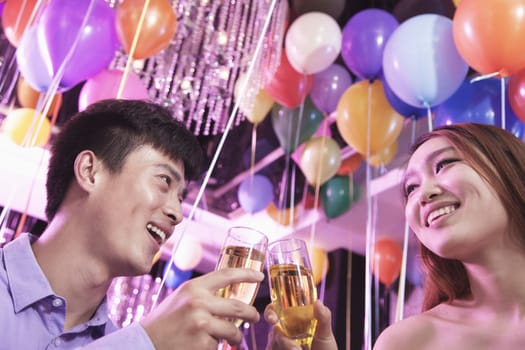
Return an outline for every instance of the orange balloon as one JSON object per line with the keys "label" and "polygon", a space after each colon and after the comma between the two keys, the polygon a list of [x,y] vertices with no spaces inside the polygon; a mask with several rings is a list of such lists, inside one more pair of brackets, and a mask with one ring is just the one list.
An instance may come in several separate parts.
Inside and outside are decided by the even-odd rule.
{"label": "orange balloon", "polygon": [[375,167],[379,167],[387,164],[394,158],[397,153],[398,147],[398,143],[396,139],[393,144],[387,147],[381,151],[375,154],[371,155],[368,161],[369,164]]}
{"label": "orange balloon", "polygon": [[28,24],[30,17],[37,2],[37,0],[10,0],[5,2],[2,12],[2,27],[7,38],[13,46],[18,47],[19,42]]}
{"label": "orange balloon", "polygon": [[376,242],[373,248],[372,257],[372,265],[371,269],[374,274],[384,285],[388,287],[398,278],[401,269],[402,255],[402,251],[400,245],[396,242],[390,239],[381,239]]}
{"label": "orange balloon", "polygon": [[343,160],[337,172],[337,175],[342,176],[346,176],[355,172],[360,166],[362,162],[362,156],[358,153],[356,153]]}
{"label": "orange balloon", "polygon": [[130,53],[134,37],[137,30],[141,15],[144,10],[145,0],[125,0],[116,8],[116,26],[119,39],[125,51],[135,59],[142,59],[150,57],[158,53],[169,46],[170,42],[176,33],[177,23],[176,17],[170,1],[168,0],[151,0],[145,10],[145,14],[134,53]]}
{"label": "orange balloon", "polygon": [[[282,209],[278,209],[275,205],[274,203],[270,203],[266,209],[267,214],[275,221],[280,224],[284,226],[288,226],[291,222],[290,218],[291,214],[291,210],[290,208]],[[294,208],[294,214],[293,223],[295,224],[297,221],[297,208]]]}
{"label": "orange balloon", "polygon": [[314,279],[314,282],[316,285],[319,284],[326,275],[329,269],[329,260],[326,251],[322,249],[317,247],[311,248],[309,246],[310,258],[312,267],[312,271]]}
{"label": "orange balloon", "polygon": [[2,127],[3,133],[9,137],[14,143],[23,146],[42,146],[46,144],[49,139],[51,131],[51,126],[49,120],[33,109],[27,108],[21,108],[19,109],[15,109],[9,112],[4,120]]}
{"label": "orange balloon", "polygon": [[[21,77],[20,77],[17,84],[17,96],[19,104],[23,107],[27,108],[36,109],[38,102],[39,97],[42,93],[34,89]],[[53,97],[50,108],[49,109],[47,115],[52,115],[56,108],[60,108],[61,104],[61,94],[55,94]]]}
{"label": "orange balloon", "polygon": [[503,77],[510,75],[525,67],[525,55],[523,55],[522,48],[525,43],[525,15],[525,2],[521,0],[507,0],[503,1],[485,0],[462,0],[456,8],[453,19],[453,38],[459,53],[466,62],[474,69],[483,74],[498,73]]}
{"label": "orange balloon", "polygon": [[370,127],[370,155],[381,151],[396,140],[402,130],[404,118],[394,110],[386,98],[381,80],[377,80],[370,82],[366,80],[362,80],[353,84],[345,91],[340,99],[336,109],[336,122],[338,130],[345,141],[358,152],[365,155],[367,154],[367,132]]}

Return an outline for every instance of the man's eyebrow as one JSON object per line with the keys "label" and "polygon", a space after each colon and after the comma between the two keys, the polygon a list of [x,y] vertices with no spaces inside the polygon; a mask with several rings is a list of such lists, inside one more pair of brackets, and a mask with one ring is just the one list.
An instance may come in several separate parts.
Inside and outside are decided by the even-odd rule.
{"label": "man's eyebrow", "polygon": [[[423,163],[427,163],[438,157],[441,154],[451,150],[455,150],[455,148],[451,146],[447,146],[442,148],[441,148],[434,151],[429,154],[425,157]],[[415,171],[411,169],[407,171],[406,171],[402,177],[401,182],[401,184],[404,188],[406,184],[406,180],[410,177],[414,175]]]}
{"label": "man's eyebrow", "polygon": [[160,164],[156,164],[156,166],[164,169],[170,173],[173,178],[175,178],[176,181],[181,182],[182,180],[182,176],[179,171],[178,171],[173,167],[167,164],[162,163]]}

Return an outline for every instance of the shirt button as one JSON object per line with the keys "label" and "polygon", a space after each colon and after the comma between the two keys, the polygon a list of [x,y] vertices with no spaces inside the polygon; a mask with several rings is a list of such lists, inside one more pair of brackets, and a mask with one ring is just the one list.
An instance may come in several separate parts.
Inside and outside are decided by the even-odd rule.
{"label": "shirt button", "polygon": [[59,307],[63,305],[63,303],[61,299],[55,298],[57,299],[54,299],[52,303],[54,307]]}
{"label": "shirt button", "polygon": [[61,345],[61,339],[58,337],[54,339],[54,345],[57,346],[57,347]]}

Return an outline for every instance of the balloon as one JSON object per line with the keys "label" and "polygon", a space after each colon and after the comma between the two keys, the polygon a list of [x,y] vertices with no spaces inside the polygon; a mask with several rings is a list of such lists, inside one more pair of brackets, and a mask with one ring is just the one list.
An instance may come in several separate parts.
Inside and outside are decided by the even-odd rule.
{"label": "balloon", "polygon": [[[330,122],[328,119],[324,119],[318,127],[317,129],[312,136],[321,136],[332,137],[332,135],[330,127]],[[292,159],[296,162],[294,163],[300,164],[300,159],[303,152],[304,147],[304,143],[300,145],[299,145],[292,154]]]}
{"label": "balloon", "polygon": [[175,253],[174,259],[174,264],[181,270],[193,270],[200,262],[202,258],[203,252],[202,246],[200,242],[194,238],[187,235],[182,236],[182,237],[178,247]]}
{"label": "balloon", "polygon": [[522,53],[521,47],[525,44],[524,36],[525,30],[525,18],[523,14],[525,10],[525,3],[521,0],[494,1],[490,0],[464,0],[457,6],[453,20],[453,38],[458,51],[465,61],[474,69],[482,74],[497,73],[504,77],[515,73],[525,67],[525,57]]}
{"label": "balloon", "polygon": [[303,205],[304,209],[310,209],[319,208],[321,204],[321,200],[320,195],[317,201],[317,203],[315,203],[315,193],[313,193],[313,191],[310,186],[309,188],[305,193],[303,201]]}
{"label": "balloon", "polygon": [[28,24],[29,20],[37,2],[37,0],[10,0],[0,3],[3,7],[1,21],[3,30],[5,35],[8,40],[14,47],[18,47],[20,41]]}
{"label": "balloon", "polygon": [[[291,208],[282,209],[278,209],[273,203],[270,203],[266,209],[266,213],[275,221],[280,224],[284,226],[288,226],[291,222],[290,218],[291,214]],[[293,212],[294,214],[293,223],[294,225],[297,221],[297,208],[294,208]]]}
{"label": "balloon", "polygon": [[514,112],[521,121],[525,122],[525,69],[510,77],[508,85],[508,96],[509,102]]}
{"label": "balloon", "polygon": [[456,7],[459,6],[459,5],[461,1],[462,0],[453,0],[453,2]]}
{"label": "balloon", "polygon": [[42,51],[47,68],[51,75],[55,76],[74,46],[72,54],[66,65],[60,84],[62,88],[70,88],[105,69],[113,59],[118,48],[118,40],[115,29],[115,12],[106,1],[102,0],[52,0],[47,5],[38,24],[39,31],[38,35]]}
{"label": "balloon", "polygon": [[306,13],[315,11],[322,12],[327,14],[335,19],[339,18],[343,11],[345,6],[345,0],[325,0],[321,1],[315,0],[292,0],[291,2],[292,8],[295,14],[299,16]]}
{"label": "balloon", "polygon": [[[263,89],[256,90],[245,85],[246,74],[240,74],[235,84],[234,91],[234,96],[241,112],[245,115],[248,120],[254,124],[258,124],[264,120],[270,111],[274,103],[274,101],[270,95]],[[244,87],[244,91],[240,89]]]}
{"label": "balloon", "polygon": [[311,100],[307,97],[302,110],[302,116],[300,107],[292,109],[275,104],[272,110],[272,124],[273,128],[282,148],[288,153],[292,152],[300,145],[312,136],[318,128],[321,122],[324,118],[323,114],[314,106]]}
{"label": "balloon", "polygon": [[354,74],[363,79],[373,80],[379,77],[382,71],[382,61],[384,48],[389,38],[395,29],[400,25],[394,16],[384,10],[371,8],[360,11],[351,17],[344,27],[342,37],[343,43],[341,53],[342,58],[347,66]]}
{"label": "balloon", "polygon": [[383,86],[386,98],[394,110],[404,117],[411,118],[409,117],[415,118],[424,117],[428,115],[427,108],[418,108],[410,105],[406,103],[397,96],[388,85],[388,84],[383,78]]}
{"label": "balloon", "polygon": [[338,144],[333,139],[326,137],[314,137],[305,143],[300,162],[301,169],[310,185],[317,186],[322,184],[335,175],[341,163],[341,152]]}
{"label": "balloon", "polygon": [[[396,140],[402,129],[404,118],[392,109],[385,96],[381,80],[376,80],[372,82],[363,80],[353,84],[347,89],[341,98],[336,110],[336,121],[338,130],[345,141],[358,152],[367,155],[367,137],[368,127],[370,127],[370,154],[376,153],[382,150]],[[369,102],[369,92],[371,98]]]}
{"label": "balloon", "polygon": [[339,54],[341,49],[341,31],[338,24],[333,18],[326,14],[321,12],[310,12],[297,17],[286,32],[285,43],[285,51],[291,65],[296,71],[306,74],[313,74],[323,70],[333,63]]}
{"label": "balloon", "polygon": [[401,269],[402,251],[398,243],[390,239],[385,238],[377,241],[376,242],[373,248],[372,257],[372,264],[371,268],[372,272],[385,286],[390,287],[393,282],[398,278]]}
{"label": "balloon", "polygon": [[398,148],[398,143],[396,139],[392,144],[385,148],[381,151],[377,153],[371,155],[368,161],[369,164],[375,167],[378,167],[386,165],[396,156]]}
{"label": "balloon", "polygon": [[344,92],[352,83],[352,79],[348,71],[342,66],[338,64],[333,64],[324,70],[318,73],[312,75],[312,87],[309,95],[312,101],[319,110],[326,114],[332,113],[336,109],[338,101]]}
{"label": "balloon", "polygon": [[3,133],[11,139],[15,144],[23,146],[34,146],[36,147],[45,145],[50,138],[51,126],[47,118],[36,112],[36,110],[29,108],[18,108],[10,111],[4,120],[2,126]]}
{"label": "balloon", "polygon": [[40,48],[37,36],[37,26],[28,27],[22,38],[16,51],[16,58],[19,70],[25,81],[34,89],[41,92],[47,91],[51,84],[52,80],[52,76],[45,63],[43,54]]}
{"label": "balloon", "polygon": [[288,108],[294,108],[300,105],[308,94],[310,92],[312,80],[311,75],[301,74],[292,67],[284,51],[281,54],[281,58],[280,63],[273,76],[269,79],[267,84],[264,86],[264,90],[279,104]]}
{"label": "balloon", "polygon": [[341,165],[337,171],[337,175],[343,176],[347,176],[350,174],[354,173],[360,166],[362,162],[362,157],[359,153],[355,153],[347,158],[343,159]]}
{"label": "balloon", "polygon": [[[18,101],[21,106],[27,108],[36,109],[37,107],[38,101],[41,96],[45,95],[34,89],[21,77],[20,77],[17,84],[17,97]],[[59,93],[54,95],[50,106],[48,111],[48,115],[53,115],[54,111],[59,109],[61,106],[62,96],[63,95]],[[40,108],[44,109],[44,104]]]}
{"label": "balloon", "polygon": [[[435,109],[434,126],[440,126],[463,122],[474,122],[502,126],[501,113],[501,80],[494,77],[473,82],[465,80],[458,90],[446,101]],[[508,96],[505,100],[505,129],[511,132],[519,138],[523,138],[525,125],[517,119],[511,106],[512,100],[509,104],[509,98],[515,94],[515,86],[510,87],[509,82]]]}
{"label": "balloon", "polygon": [[355,203],[359,198],[360,194],[356,183],[352,181],[352,188],[350,185],[350,181],[348,176],[334,176],[321,186],[320,193],[323,210],[327,218],[335,218],[347,212],[351,207],[352,203]]}
{"label": "balloon", "polygon": [[383,72],[388,85],[401,100],[415,107],[432,107],[440,104],[453,94],[458,88],[468,72],[468,66],[458,53],[452,37],[452,21],[448,18],[440,15],[430,14],[423,14],[411,18],[404,22],[394,31],[386,45],[383,57]]}
{"label": "balloon", "polygon": [[[120,84],[123,78],[123,72],[118,70],[110,69],[112,70],[104,70],[93,77],[88,79],[81,89],[79,96],[78,105],[79,111],[83,110],[93,103],[105,99],[116,98]],[[130,71],[127,76],[125,84],[120,97],[122,99],[136,99],[145,100],[149,99],[149,93],[141,79],[134,72]]]}
{"label": "balloon", "polygon": [[266,208],[273,198],[273,185],[267,177],[255,174],[253,177],[249,177],[242,181],[238,189],[237,197],[240,205],[246,213],[255,213]]}
{"label": "balloon", "polygon": [[178,268],[172,263],[166,263],[163,270],[163,275],[165,284],[168,288],[175,289],[183,283],[188,280],[192,277],[192,270],[182,270]]}
{"label": "balloon", "polygon": [[329,269],[329,261],[328,256],[325,250],[321,248],[317,247],[308,247],[309,255],[312,267],[312,271],[314,280],[314,284],[318,285],[325,277]]}
{"label": "balloon", "polygon": [[[157,54],[169,46],[172,39],[175,35],[177,27],[177,20],[170,0],[150,0],[145,12],[144,19],[140,31],[134,52],[131,56],[135,59],[142,59],[150,57]],[[144,9],[145,0],[125,0],[117,6],[116,16],[116,25],[118,37],[126,52],[129,54],[132,47],[133,40],[137,31],[140,18]]]}

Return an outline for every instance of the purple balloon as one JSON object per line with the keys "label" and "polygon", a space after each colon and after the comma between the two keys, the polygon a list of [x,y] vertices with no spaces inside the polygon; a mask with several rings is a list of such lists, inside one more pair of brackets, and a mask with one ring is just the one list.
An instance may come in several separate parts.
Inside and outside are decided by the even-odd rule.
{"label": "purple balloon", "polygon": [[267,177],[255,174],[252,178],[248,177],[241,183],[238,189],[238,200],[241,207],[248,213],[254,213],[264,209],[273,201],[273,185]]}
{"label": "purple balloon", "polygon": [[349,72],[342,66],[338,64],[333,64],[324,70],[318,73],[312,75],[312,87],[310,93],[310,97],[312,101],[319,110],[326,114],[333,112],[336,108],[341,96],[352,83],[352,78]]}
{"label": "purple balloon", "polygon": [[341,54],[344,61],[347,66],[354,74],[363,79],[373,80],[378,78],[382,71],[382,61],[384,48],[391,34],[400,24],[393,15],[381,9],[365,9],[352,16],[343,28],[342,35],[342,45]]}
{"label": "purple balloon", "polygon": [[49,71],[55,76],[63,63],[70,50],[75,46],[71,56],[65,67],[64,74],[60,83],[61,87],[71,87],[93,76],[106,68],[114,57],[119,45],[115,27],[115,10],[108,5],[104,0],[53,0],[46,6],[39,24],[39,39],[42,44],[42,52],[45,56]]}

